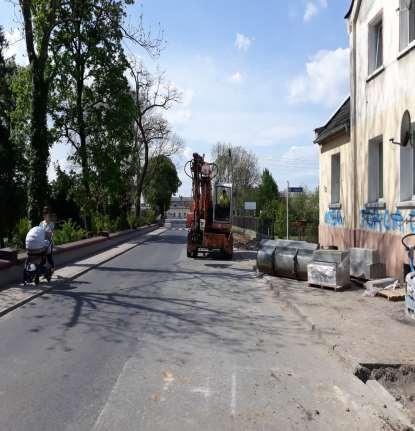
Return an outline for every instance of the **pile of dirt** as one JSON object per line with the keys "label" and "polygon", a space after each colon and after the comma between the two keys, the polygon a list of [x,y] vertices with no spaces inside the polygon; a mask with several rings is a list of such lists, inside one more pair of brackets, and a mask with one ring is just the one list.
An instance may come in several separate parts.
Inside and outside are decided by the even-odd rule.
{"label": "pile of dirt", "polygon": [[236,233],[235,232],[233,236],[234,238],[234,248],[242,250],[247,250],[254,251],[258,250],[259,243],[256,239],[252,239],[240,234]]}
{"label": "pile of dirt", "polygon": [[395,398],[398,401],[406,407],[411,413],[415,415],[415,365],[398,365],[394,366],[378,366],[371,369],[364,367],[360,372],[366,375],[362,379],[360,375],[356,375],[364,381],[371,380],[376,380],[390,392]]}

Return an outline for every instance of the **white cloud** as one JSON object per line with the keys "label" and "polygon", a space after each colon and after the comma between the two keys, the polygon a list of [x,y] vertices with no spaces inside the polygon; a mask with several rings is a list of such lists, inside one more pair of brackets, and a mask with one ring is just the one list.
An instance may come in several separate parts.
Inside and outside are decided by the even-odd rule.
{"label": "white cloud", "polygon": [[236,48],[240,51],[247,51],[251,45],[253,40],[254,39],[250,38],[247,36],[240,33],[237,33],[236,38],[234,44]]}
{"label": "white cloud", "polygon": [[314,16],[318,14],[319,9],[318,8],[315,3],[309,2],[308,2],[305,10],[303,19],[306,22],[310,21]]}
{"label": "white cloud", "polygon": [[6,58],[12,57],[14,56],[17,64],[22,65],[28,65],[25,42],[22,33],[17,29],[13,30],[8,32],[5,32],[5,36],[7,40],[9,45],[5,53]]}
{"label": "white cloud", "polygon": [[298,137],[309,131],[309,130],[294,124],[275,124],[270,127],[263,130],[258,134],[260,141],[264,145],[270,144],[274,145],[281,141],[288,140]]}
{"label": "white cloud", "polygon": [[229,77],[229,81],[233,83],[241,83],[244,79],[243,75],[238,71]]}
{"label": "white cloud", "polygon": [[328,4],[328,0],[320,0],[316,1],[309,1],[307,2],[303,18],[305,23],[309,21],[319,13],[322,8],[327,8]]}
{"label": "white cloud", "polygon": [[319,104],[323,104],[329,107],[333,107],[341,102],[349,92],[348,82],[349,82],[349,48],[339,48],[333,51],[321,50],[311,57],[310,60],[306,65],[306,73],[295,77],[289,84],[289,100],[293,103],[305,103],[309,102]]}
{"label": "white cloud", "polygon": [[281,155],[266,156],[260,159],[260,163],[261,167],[270,169],[274,177],[280,186],[284,187],[288,179],[292,185],[306,185],[314,187],[318,184],[319,156],[318,146],[310,143],[310,145],[299,145],[289,147],[287,151]]}

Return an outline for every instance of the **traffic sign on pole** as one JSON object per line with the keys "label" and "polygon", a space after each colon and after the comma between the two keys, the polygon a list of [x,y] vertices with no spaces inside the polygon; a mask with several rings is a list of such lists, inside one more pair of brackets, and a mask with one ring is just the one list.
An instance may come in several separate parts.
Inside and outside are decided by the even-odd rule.
{"label": "traffic sign on pole", "polygon": [[289,187],[289,192],[292,193],[302,193],[303,191],[303,187]]}

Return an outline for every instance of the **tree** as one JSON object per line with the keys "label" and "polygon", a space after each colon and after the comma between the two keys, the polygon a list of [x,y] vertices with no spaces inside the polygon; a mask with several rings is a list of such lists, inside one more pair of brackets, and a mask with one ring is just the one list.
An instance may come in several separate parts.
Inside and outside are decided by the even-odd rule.
{"label": "tree", "polygon": [[50,186],[51,192],[49,203],[51,207],[56,214],[58,220],[67,220],[71,219],[78,224],[81,222],[80,215],[80,209],[76,197],[79,187],[79,176],[74,171],[66,172],[60,168],[59,164],[55,166],[56,178],[52,181]]}
{"label": "tree", "polygon": [[9,59],[5,58],[5,52],[7,44],[2,27],[0,27],[0,247],[4,247],[4,237],[7,236],[10,238],[12,231],[24,209],[25,205],[24,193],[23,156],[23,151],[11,137],[12,120],[11,116],[16,107],[16,101],[13,94],[12,87],[12,81],[17,72],[17,68],[13,59]]}
{"label": "tree", "polygon": [[[108,128],[115,127],[117,133],[129,130],[133,120],[134,109],[124,73],[127,67],[127,63],[122,45],[123,36],[122,21],[125,14],[125,7],[128,2],[108,0],[71,0],[61,8],[61,17],[67,24],[59,29],[53,41],[52,48],[56,65],[58,69],[55,85],[55,93],[57,102],[55,120],[61,134],[74,148],[74,159],[81,165],[84,200],[84,210],[88,215],[91,209],[87,204],[90,200],[91,190],[90,184],[93,167],[91,157],[94,151],[88,147],[93,141],[92,134],[99,132],[101,139],[109,141],[102,133],[105,129],[108,135],[115,136]],[[106,120],[110,116],[116,117],[118,121],[98,124],[92,122]],[[112,111],[107,115],[102,115],[102,111]],[[114,155],[114,145],[110,153]]]}
{"label": "tree", "polygon": [[258,187],[257,192],[257,210],[262,211],[268,202],[269,203],[279,199],[279,194],[278,187],[272,175],[268,169],[264,169],[261,176],[261,181]]}
{"label": "tree", "polygon": [[54,30],[59,23],[59,15],[61,4],[61,0],[19,0],[23,21],[26,47],[30,70],[32,88],[30,132],[30,157],[28,189],[28,214],[32,224],[37,224],[41,216],[42,208],[46,200],[48,185],[47,170],[49,155],[49,143],[47,119],[50,85],[53,79],[54,71],[49,56],[49,49]]}
{"label": "tree", "polygon": [[152,208],[156,210],[164,217],[165,211],[169,208],[172,195],[177,192],[181,184],[175,165],[170,158],[162,155],[150,159],[149,164],[149,170],[152,174],[150,179],[145,183],[144,194],[146,201]]}
{"label": "tree", "polygon": [[235,147],[229,144],[219,142],[213,147],[212,154],[216,166],[217,178],[221,181],[233,183],[234,203],[234,207],[238,209],[242,208],[244,195],[257,184],[259,177],[258,160],[254,153],[247,150],[240,146]]}
{"label": "tree", "polygon": [[[137,163],[138,170],[137,175],[136,190],[135,209],[136,217],[140,216],[141,205],[140,205],[143,188],[148,170],[151,147],[153,143],[165,142],[171,133],[168,127],[168,122],[159,114],[169,108],[180,100],[180,95],[177,89],[170,83],[166,83],[163,74],[152,75],[145,68],[141,62],[131,61],[129,67],[130,75],[133,81],[133,90],[136,109],[135,126],[136,135],[135,139]],[[139,159],[141,151],[143,154],[143,160]]]}

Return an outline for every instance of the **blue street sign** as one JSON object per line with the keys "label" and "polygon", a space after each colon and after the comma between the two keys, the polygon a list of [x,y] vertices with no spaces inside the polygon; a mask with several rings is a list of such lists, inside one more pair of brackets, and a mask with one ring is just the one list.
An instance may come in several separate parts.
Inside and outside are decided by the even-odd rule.
{"label": "blue street sign", "polygon": [[292,193],[302,193],[303,191],[303,187],[289,187],[289,192]]}

